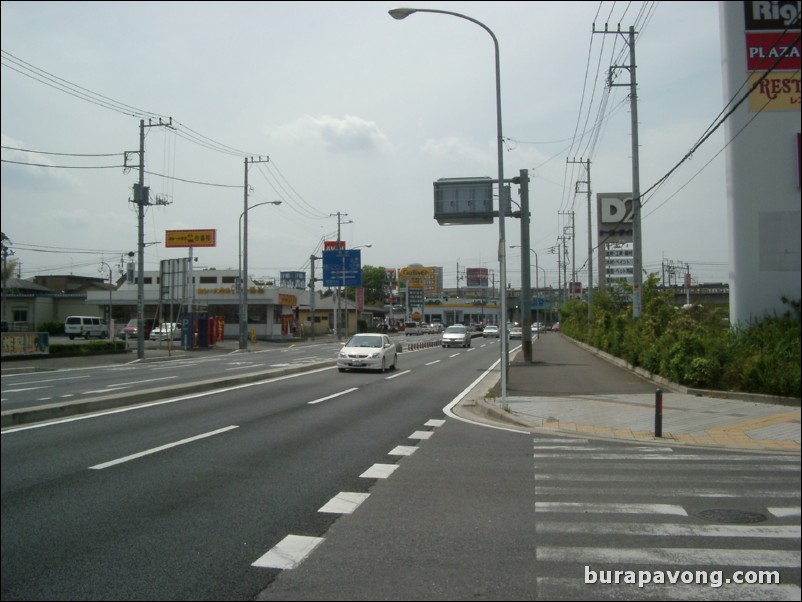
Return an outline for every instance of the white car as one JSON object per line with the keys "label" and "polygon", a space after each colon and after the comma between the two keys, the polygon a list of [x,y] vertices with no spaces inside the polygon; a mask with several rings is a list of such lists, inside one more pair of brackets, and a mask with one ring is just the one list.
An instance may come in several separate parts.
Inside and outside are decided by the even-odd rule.
{"label": "white car", "polygon": [[498,326],[494,325],[486,325],[483,330],[483,337],[494,337],[499,338],[500,334]]}
{"label": "white car", "polygon": [[161,341],[170,339],[175,340],[181,340],[182,330],[180,323],[164,323],[154,328],[150,331],[149,339],[152,341]]}
{"label": "white car", "polygon": [[362,333],[354,335],[346,341],[338,355],[337,364],[339,372],[344,372],[348,370],[377,370],[384,373],[387,369],[397,369],[397,349],[388,336],[383,334]]}
{"label": "white car", "polygon": [[442,336],[441,345],[445,347],[457,346],[462,347],[471,347],[471,333],[467,326],[461,325],[453,325],[446,328]]}

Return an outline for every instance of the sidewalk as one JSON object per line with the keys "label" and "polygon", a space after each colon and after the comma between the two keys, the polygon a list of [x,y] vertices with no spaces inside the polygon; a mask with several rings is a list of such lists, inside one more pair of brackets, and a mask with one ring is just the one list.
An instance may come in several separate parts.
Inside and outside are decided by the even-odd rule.
{"label": "sidewalk", "polygon": [[[703,394],[669,382],[650,379],[644,374],[638,374],[648,385],[649,392],[605,393],[577,395],[544,395],[536,374],[544,367],[522,362],[520,352],[511,360],[506,401],[499,398],[500,371],[496,369],[461,403],[463,415],[469,412],[488,419],[526,430],[595,438],[643,442],[666,443],[731,449],[800,452],[800,399],[795,399],[709,391]],[[618,360],[559,335],[548,335],[533,343],[533,350],[539,345],[551,347],[559,342],[572,345],[581,353],[590,353],[634,374],[631,368],[625,366]],[[657,416],[658,390],[662,391],[662,413],[659,422]],[[661,437],[654,436],[658,426],[662,429]],[[496,396],[486,395],[491,389]],[[554,351],[550,347],[546,356]]]}

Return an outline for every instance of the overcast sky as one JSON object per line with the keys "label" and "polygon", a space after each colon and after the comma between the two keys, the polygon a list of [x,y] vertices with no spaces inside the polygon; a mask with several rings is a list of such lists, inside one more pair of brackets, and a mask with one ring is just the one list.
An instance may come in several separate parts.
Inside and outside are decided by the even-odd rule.
{"label": "overcast sky", "polygon": [[[236,270],[239,261],[239,222],[244,206],[244,157],[263,158],[249,168],[250,205],[283,200],[248,211],[249,272],[258,279],[307,268],[324,240],[336,240],[340,212],[341,235],[348,247],[372,244],[362,251],[363,265],[403,268],[408,265],[443,266],[445,286],[454,287],[458,269],[483,267],[498,275],[498,224],[480,226],[439,226],[433,218],[433,182],[440,178],[497,176],[496,97],[493,40],[477,24],[448,15],[417,13],[400,22],[387,15],[397,5],[460,12],[485,24],[497,35],[499,46],[505,175],[507,179],[529,169],[532,221],[529,247],[537,254],[539,281],[556,287],[558,237],[569,235],[573,213],[575,239],[566,243],[580,281],[587,284],[588,212],[585,188],[576,184],[589,178],[579,161],[591,160],[590,179],[594,193],[632,191],[631,113],[628,72],[617,68],[613,87],[607,86],[610,67],[629,64],[624,36],[594,32],[636,29],[640,189],[646,193],[643,207],[643,268],[660,274],[663,261],[690,266],[693,281],[726,282],[729,279],[723,128],[717,131],[661,187],[651,188],[687,154],[723,109],[718,2],[2,2],[2,228],[26,279],[39,274],[109,275],[101,261],[115,267],[122,256],[137,249],[137,222],[131,187],[137,180],[140,120],[172,120],[173,127],[146,127],[145,180],[152,195],[170,203],[148,208],[145,216],[146,269],[158,269],[158,260],[187,256],[188,248],[165,248],[165,230],[217,229],[217,247],[196,249],[197,266]],[[509,249],[507,281],[516,288],[520,283],[520,249]],[[520,244],[520,221],[509,218],[505,223],[508,246]]]}

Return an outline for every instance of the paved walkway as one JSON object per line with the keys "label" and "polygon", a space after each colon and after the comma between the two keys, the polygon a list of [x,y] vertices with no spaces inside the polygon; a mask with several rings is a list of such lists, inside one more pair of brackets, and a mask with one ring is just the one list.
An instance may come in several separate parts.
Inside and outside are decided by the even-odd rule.
{"label": "paved walkway", "polygon": [[[510,389],[505,408],[502,400],[487,394],[492,389],[498,396],[500,373],[497,368],[462,402],[465,410],[514,427],[555,433],[631,441],[672,443],[733,449],[800,452],[800,400],[743,394],[709,392],[705,395],[666,381],[655,382],[652,393],[605,393],[585,395],[537,395],[536,370],[511,371]],[[578,345],[569,339],[561,336],[536,341],[533,345]],[[617,359],[579,345],[583,350],[629,370]],[[658,390],[662,391],[662,417],[658,424],[656,413]],[[659,425],[662,431],[660,437],[654,436]],[[520,393],[527,388],[533,393]]]}

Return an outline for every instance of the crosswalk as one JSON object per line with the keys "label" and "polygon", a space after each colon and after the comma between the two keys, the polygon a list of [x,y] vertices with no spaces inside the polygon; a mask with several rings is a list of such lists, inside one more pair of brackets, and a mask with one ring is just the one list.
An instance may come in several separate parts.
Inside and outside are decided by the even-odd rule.
{"label": "crosswalk", "polygon": [[673,600],[800,600],[800,457],[673,448],[664,446],[634,446],[583,439],[537,436],[533,439],[535,488],[537,600]]}

